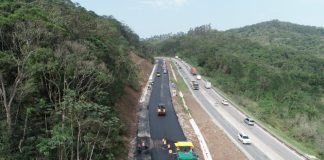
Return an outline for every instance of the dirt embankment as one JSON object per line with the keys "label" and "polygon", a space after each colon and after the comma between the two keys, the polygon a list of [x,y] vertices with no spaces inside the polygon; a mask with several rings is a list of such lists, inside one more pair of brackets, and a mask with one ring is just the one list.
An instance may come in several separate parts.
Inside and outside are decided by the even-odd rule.
{"label": "dirt embankment", "polygon": [[[124,94],[119,100],[117,103],[117,110],[119,111],[121,120],[125,126],[125,135],[124,139],[126,147],[133,140],[136,135],[137,124],[137,120],[138,102],[141,95],[141,91],[137,91],[132,88],[128,86],[127,85],[124,89]],[[138,67],[140,76],[139,82],[142,89],[145,85],[153,68],[153,64],[152,64],[148,61],[147,60],[142,58],[131,52],[129,56],[129,57],[134,64]]]}

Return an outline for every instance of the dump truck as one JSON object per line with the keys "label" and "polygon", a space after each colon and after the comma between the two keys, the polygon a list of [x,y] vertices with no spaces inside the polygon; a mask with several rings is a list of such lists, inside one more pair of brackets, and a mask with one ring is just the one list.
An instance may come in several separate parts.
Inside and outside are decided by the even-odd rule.
{"label": "dump truck", "polygon": [[180,141],[175,143],[176,153],[176,160],[198,160],[198,156],[196,154],[193,150],[193,146],[192,142],[186,141]]}
{"label": "dump truck", "polygon": [[192,67],[190,72],[191,72],[192,75],[197,75],[197,69],[194,67]]}
{"label": "dump truck", "polygon": [[199,83],[197,81],[193,80],[191,82],[191,86],[193,90],[199,90]]}
{"label": "dump truck", "polygon": [[158,116],[165,116],[166,114],[166,106],[165,108],[164,104],[160,104],[157,106],[157,110],[156,108]]}

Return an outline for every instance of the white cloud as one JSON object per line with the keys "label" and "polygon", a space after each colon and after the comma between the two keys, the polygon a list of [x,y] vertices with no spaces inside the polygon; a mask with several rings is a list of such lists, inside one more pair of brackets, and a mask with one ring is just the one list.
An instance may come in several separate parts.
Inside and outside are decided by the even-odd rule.
{"label": "white cloud", "polygon": [[150,5],[154,7],[163,8],[178,7],[183,5],[187,2],[189,1],[187,0],[141,0],[140,2],[144,4],[146,4]]}

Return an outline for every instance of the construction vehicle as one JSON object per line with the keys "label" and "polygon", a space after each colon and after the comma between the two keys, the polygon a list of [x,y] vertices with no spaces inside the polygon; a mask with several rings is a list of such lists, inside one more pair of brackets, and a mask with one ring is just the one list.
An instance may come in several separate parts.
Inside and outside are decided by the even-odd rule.
{"label": "construction vehicle", "polygon": [[157,106],[157,110],[158,116],[165,116],[166,114],[166,106],[165,108],[164,104],[160,104]]}
{"label": "construction vehicle", "polygon": [[161,75],[160,72],[157,72],[156,75],[158,77],[162,76]]}
{"label": "construction vehicle", "polygon": [[137,137],[137,152],[140,154],[145,153],[143,154],[147,154],[149,152],[150,148],[150,138],[148,137]]}
{"label": "construction vehicle", "polygon": [[191,82],[191,86],[193,90],[199,90],[199,83],[197,81],[193,80]]}
{"label": "construction vehicle", "polygon": [[194,153],[193,149],[193,145],[192,142],[186,141],[180,141],[175,143],[176,155],[176,160],[198,160],[198,156]]}
{"label": "construction vehicle", "polygon": [[191,72],[192,75],[197,75],[197,69],[193,67],[192,67],[190,72]]}

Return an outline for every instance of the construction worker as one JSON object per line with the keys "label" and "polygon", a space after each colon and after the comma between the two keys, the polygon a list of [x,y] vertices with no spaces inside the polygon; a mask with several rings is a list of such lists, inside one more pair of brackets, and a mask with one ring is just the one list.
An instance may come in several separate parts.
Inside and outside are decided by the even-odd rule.
{"label": "construction worker", "polygon": [[163,138],[162,141],[162,149],[167,149],[167,143],[165,138]]}

